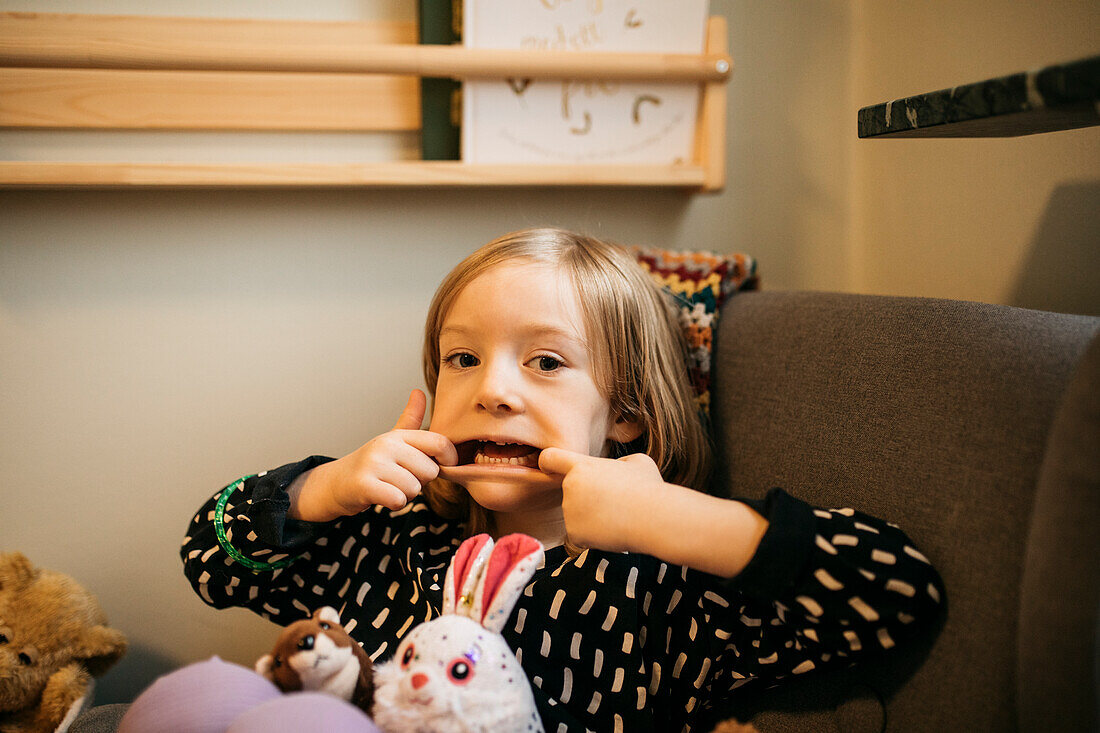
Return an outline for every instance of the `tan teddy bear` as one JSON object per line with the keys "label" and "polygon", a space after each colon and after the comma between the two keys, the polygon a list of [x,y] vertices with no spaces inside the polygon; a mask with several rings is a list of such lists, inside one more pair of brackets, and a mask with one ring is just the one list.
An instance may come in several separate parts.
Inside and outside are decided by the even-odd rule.
{"label": "tan teddy bear", "polygon": [[120,632],[107,627],[105,615],[93,596],[70,577],[61,573],[37,568],[20,552],[0,553],[0,733],[36,733],[56,730],[66,718],[71,708],[89,693],[92,677],[103,673],[123,655],[126,649],[126,640]]}

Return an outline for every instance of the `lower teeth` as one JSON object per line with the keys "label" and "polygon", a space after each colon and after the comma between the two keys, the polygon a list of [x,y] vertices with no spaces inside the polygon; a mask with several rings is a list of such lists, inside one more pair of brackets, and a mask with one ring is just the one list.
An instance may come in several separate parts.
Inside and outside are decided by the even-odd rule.
{"label": "lower teeth", "polygon": [[525,466],[529,467],[532,465],[531,460],[531,454],[515,457],[515,456],[507,458],[501,457],[490,457],[478,451],[475,456],[474,463],[479,464],[510,465]]}

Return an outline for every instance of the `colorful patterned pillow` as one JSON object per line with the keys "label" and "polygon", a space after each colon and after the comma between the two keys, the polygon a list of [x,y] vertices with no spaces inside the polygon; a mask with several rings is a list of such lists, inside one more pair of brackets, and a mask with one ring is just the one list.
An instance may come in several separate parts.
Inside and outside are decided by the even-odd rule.
{"label": "colorful patterned pillow", "polygon": [[741,290],[756,290],[759,286],[755,259],[743,254],[720,255],[709,252],[683,252],[636,247],[632,250],[641,265],[657,283],[672,295],[679,307],[679,317],[689,349],[689,377],[703,416],[709,414],[711,356],[714,330],[717,324],[719,309],[726,299]]}

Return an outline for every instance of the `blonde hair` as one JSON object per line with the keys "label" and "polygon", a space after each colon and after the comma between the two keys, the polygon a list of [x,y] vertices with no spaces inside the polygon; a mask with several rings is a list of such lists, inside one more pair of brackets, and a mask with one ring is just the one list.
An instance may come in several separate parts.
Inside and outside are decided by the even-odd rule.
{"label": "blonde hair", "polygon": [[[654,460],[666,481],[706,491],[711,463],[711,448],[689,382],[686,363],[687,348],[670,297],[650,277],[624,247],[555,227],[514,231],[483,246],[459,263],[440,284],[428,311],[423,352],[424,378],[433,401],[440,371],[439,333],[457,296],[474,279],[494,266],[517,260],[553,265],[568,273],[579,296],[580,308],[592,354],[596,385],[609,402],[612,418],[637,422],[644,427],[640,437],[626,446],[614,446],[613,457],[644,451]],[[491,529],[491,518],[462,487],[438,478],[424,489],[431,507],[443,516],[466,521],[471,534]]]}

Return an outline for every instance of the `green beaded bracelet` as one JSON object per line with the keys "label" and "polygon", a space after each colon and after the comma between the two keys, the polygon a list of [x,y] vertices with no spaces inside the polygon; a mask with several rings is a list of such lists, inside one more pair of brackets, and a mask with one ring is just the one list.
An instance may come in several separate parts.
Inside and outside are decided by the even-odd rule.
{"label": "green beaded bracelet", "polygon": [[245,556],[229,542],[224,524],[224,514],[228,499],[247,480],[256,475],[249,475],[239,479],[223,489],[216,504],[214,515],[214,523],[215,531],[219,544],[228,555],[240,564],[255,572],[272,571],[286,567],[299,558],[291,557],[271,563],[266,563],[253,560]]}

